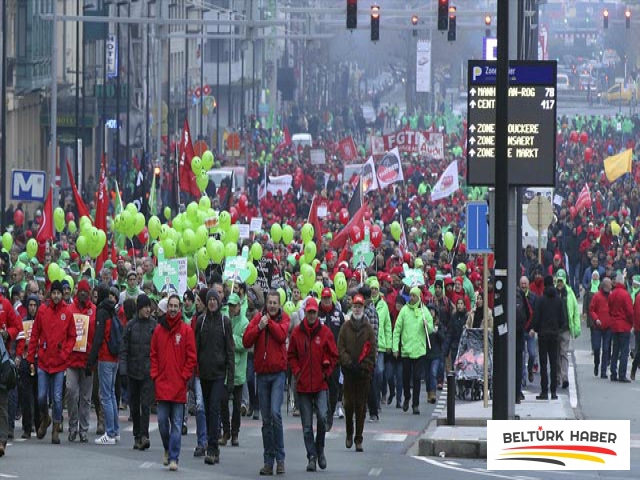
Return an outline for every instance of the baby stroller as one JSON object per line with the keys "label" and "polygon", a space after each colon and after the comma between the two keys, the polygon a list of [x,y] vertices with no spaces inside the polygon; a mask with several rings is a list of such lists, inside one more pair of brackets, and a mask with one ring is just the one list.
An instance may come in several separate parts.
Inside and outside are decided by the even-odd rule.
{"label": "baby stroller", "polygon": [[[484,368],[483,339],[483,329],[467,329],[463,330],[460,340],[454,366],[457,394],[458,398],[462,400],[483,400]],[[491,379],[492,371],[492,332],[489,330],[488,339],[488,354],[487,358],[489,377],[488,391],[491,399],[492,391]]]}

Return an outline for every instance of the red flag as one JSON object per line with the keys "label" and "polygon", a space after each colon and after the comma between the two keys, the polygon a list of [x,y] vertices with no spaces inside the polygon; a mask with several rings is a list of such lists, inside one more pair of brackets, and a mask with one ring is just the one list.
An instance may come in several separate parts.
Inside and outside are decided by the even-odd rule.
{"label": "red flag", "polygon": [[[106,158],[103,153],[101,164],[101,169],[98,190],[98,199],[96,209],[96,217],[95,224],[96,228],[103,230],[106,234],[107,230],[107,219],[109,200],[107,185],[106,162]],[[108,257],[108,241],[101,253],[96,260],[96,272],[99,273]]]}
{"label": "red flag", "polygon": [[322,222],[318,215],[318,208],[321,202],[321,197],[318,195],[314,195],[310,209],[308,219],[307,221],[313,226],[315,231],[316,237],[319,241],[321,239],[323,231],[322,230]]}
{"label": "red flag", "polygon": [[75,182],[71,166],[67,159],[66,163],[69,180],[71,185],[79,217],[85,216],[91,219],[90,211],[89,210],[78,191]]}
{"label": "red flag", "polygon": [[53,223],[53,212],[52,189],[50,188],[45,201],[42,218],[42,222],[36,236],[36,240],[40,245],[44,244],[49,240],[55,239]]}
{"label": "red flag", "polygon": [[343,139],[339,142],[338,149],[340,155],[344,161],[349,162],[355,160],[357,157],[357,148],[353,139],[352,136],[350,136]]}
{"label": "red flag", "polygon": [[589,209],[592,207],[592,201],[591,197],[590,190],[587,184],[585,184],[578,197],[576,203],[576,208],[578,212],[586,208]]}
{"label": "red flag", "polygon": [[191,163],[192,159],[195,155],[187,118],[184,121],[183,130],[179,147],[179,177],[180,175],[179,186],[180,190],[190,194],[196,198],[200,198],[201,193],[197,185],[195,174],[192,172]]}
{"label": "red flag", "polygon": [[351,218],[349,222],[345,226],[333,239],[330,245],[332,249],[343,249],[346,243],[349,238],[349,235],[353,226],[357,226],[364,231],[364,216],[367,209],[367,205],[362,205],[357,211]]}

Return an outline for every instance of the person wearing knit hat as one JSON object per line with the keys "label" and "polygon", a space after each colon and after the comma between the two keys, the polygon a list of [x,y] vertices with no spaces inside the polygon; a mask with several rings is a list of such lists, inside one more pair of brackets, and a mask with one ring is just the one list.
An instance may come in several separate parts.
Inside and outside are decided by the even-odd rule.
{"label": "person wearing knit hat", "polygon": [[465,293],[470,300],[470,304],[468,308],[469,311],[475,307],[475,302],[474,287],[472,281],[466,276],[467,270],[467,266],[462,261],[456,265],[456,275],[462,279],[463,288]]}
{"label": "person wearing knit hat", "polygon": [[568,374],[568,365],[569,367],[568,355],[571,337],[576,338],[581,334],[581,322],[578,304],[575,294],[572,289],[567,283],[567,275],[565,269],[559,269],[556,273],[555,280],[559,296],[562,300],[567,314],[567,323],[566,328],[560,330],[558,348],[558,384],[565,388],[569,387]]}
{"label": "person wearing knit hat", "polygon": [[396,358],[401,357],[403,364],[403,377],[404,395],[403,410],[408,412],[410,399],[412,400],[413,414],[420,415],[419,406],[420,388],[425,356],[427,352],[427,334],[433,333],[433,321],[430,311],[422,304],[420,288],[414,286],[410,291],[410,300],[401,310],[398,315],[393,333],[392,348],[393,354]]}
{"label": "person wearing knit hat", "polygon": [[67,408],[69,420],[68,435],[69,442],[74,442],[78,436],[81,443],[88,443],[88,432],[90,417],[90,409],[93,386],[93,377],[88,375],[85,369],[88,359],[87,346],[92,344],[95,331],[96,315],[96,307],[92,302],[90,296],[90,288],[86,280],[81,280],[78,284],[76,296],[68,308],[71,317],[83,319],[82,328],[76,332],[82,340],[76,343],[80,344],[69,356],[66,373],[66,394]]}
{"label": "person wearing knit hat", "polygon": [[125,327],[119,361],[120,367],[120,374],[128,379],[130,409],[133,422],[134,449],[145,450],[150,447],[149,425],[150,409],[153,402],[153,383],[151,379],[148,359],[154,330],[157,326],[157,320],[151,314],[151,299],[145,294],[139,294],[136,300],[137,313],[131,321]]}
{"label": "person wearing knit hat", "polygon": [[[62,419],[64,374],[67,360],[71,354],[76,342],[76,328],[74,320],[68,311],[68,305],[62,301],[63,288],[59,280],[52,282],[50,293],[50,300],[47,304],[40,307],[33,326],[28,348],[27,360],[30,366],[31,371],[35,372],[36,354],[38,359],[38,384],[42,387],[38,391],[38,404],[41,412],[38,439],[44,438],[49,425],[53,419],[52,443],[60,444],[59,435]],[[2,299],[2,306],[10,309],[8,327],[12,329],[15,312],[9,302]],[[50,398],[52,402],[52,420],[49,416],[48,406]]]}

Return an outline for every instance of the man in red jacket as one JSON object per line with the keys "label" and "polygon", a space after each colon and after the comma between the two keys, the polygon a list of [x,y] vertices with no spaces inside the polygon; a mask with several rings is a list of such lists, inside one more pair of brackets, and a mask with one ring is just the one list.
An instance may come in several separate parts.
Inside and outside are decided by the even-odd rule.
{"label": "man in red jacket", "polygon": [[[288,358],[292,373],[296,379],[296,386],[298,394],[298,401],[308,462],[307,471],[316,471],[316,463],[322,469],[326,469],[327,465],[326,458],[324,451],[328,406],[327,402],[328,380],[331,376],[337,361],[337,348],[333,334],[327,325],[321,324],[318,320],[318,304],[315,298],[309,297],[306,302],[304,319],[292,332],[288,350]],[[317,432],[314,440],[313,423],[314,404],[317,418]]]}
{"label": "man in red jacket", "polygon": [[151,377],[155,384],[156,399],[158,403],[157,412],[159,429],[164,448],[164,455],[163,464],[173,471],[177,471],[181,444],[181,431],[184,405],[187,400],[187,384],[193,374],[197,362],[194,333],[192,328],[182,321],[180,296],[174,292],[168,299],[166,316],[160,318],[158,325],[153,334],[151,344]]}
{"label": "man in red jacket", "polygon": [[31,371],[35,372],[34,362],[37,353],[38,361],[38,403],[41,413],[41,421],[37,433],[38,440],[44,438],[51,420],[48,411],[49,392],[51,392],[53,406],[52,410],[53,422],[53,428],[51,440],[53,444],[59,444],[59,433],[62,420],[62,401],[64,374],[68,364],[71,353],[76,342],[76,327],[72,317],[69,313],[67,304],[62,301],[63,289],[60,281],[54,281],[50,287],[50,301],[40,306],[35,318],[29,342],[27,361],[29,362]]}
{"label": "man in red jacket", "polygon": [[245,348],[254,348],[254,368],[257,375],[257,382],[260,408],[263,424],[262,428],[264,467],[259,471],[260,475],[273,475],[273,464],[275,459],[277,474],[285,474],[285,464],[284,439],[281,409],[284,394],[285,374],[287,367],[287,359],[286,342],[291,318],[282,309],[280,303],[280,294],[275,290],[269,290],[266,301],[266,310],[256,313],[245,331],[243,338],[243,344]]}
{"label": "man in red jacket", "polygon": [[612,343],[613,341],[611,364],[611,381],[618,381],[624,383],[629,383],[630,381],[626,376],[628,358],[629,356],[630,332],[633,325],[633,306],[630,295],[627,291],[625,285],[625,280],[623,274],[617,274],[615,286],[608,299],[611,321]]}
{"label": "man in red jacket", "polygon": [[68,308],[69,313],[75,322],[77,338],[76,343],[70,356],[66,374],[67,409],[69,414],[69,433],[68,438],[69,442],[75,442],[79,432],[80,443],[88,442],[87,434],[89,426],[93,380],[85,370],[95,329],[96,307],[90,300],[90,287],[87,280],[83,279],[78,284],[77,293],[72,303]]}
{"label": "man in red jacket", "polygon": [[593,296],[589,305],[589,314],[594,327],[591,330],[591,341],[594,354],[594,375],[597,376],[599,370],[601,378],[607,378],[607,370],[609,363],[611,336],[610,328],[611,324],[609,306],[609,297],[612,287],[611,278],[605,277],[601,282],[599,290]]}

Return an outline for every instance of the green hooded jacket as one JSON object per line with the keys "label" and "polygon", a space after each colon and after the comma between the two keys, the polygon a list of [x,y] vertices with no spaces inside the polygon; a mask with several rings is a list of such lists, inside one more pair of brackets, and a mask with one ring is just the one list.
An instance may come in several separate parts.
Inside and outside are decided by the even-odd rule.
{"label": "green hooded jacket", "polygon": [[417,359],[427,354],[427,340],[424,322],[426,321],[429,334],[433,333],[433,320],[428,308],[420,303],[412,305],[408,302],[401,310],[396,321],[395,327],[393,331],[393,346],[392,348],[394,353],[399,351],[399,344],[402,343],[402,351],[400,351],[400,356],[406,358]]}
{"label": "green hooded jacket", "polygon": [[384,353],[392,348],[392,326],[388,306],[382,295],[379,295],[377,299],[372,299],[375,305],[379,320],[378,331],[378,353]]}
{"label": "green hooded jacket", "polygon": [[248,349],[244,348],[243,343],[243,337],[246,329],[249,323],[245,315],[241,313],[240,315],[231,319],[233,333],[235,359],[234,386],[238,386],[243,385],[246,381]]}

